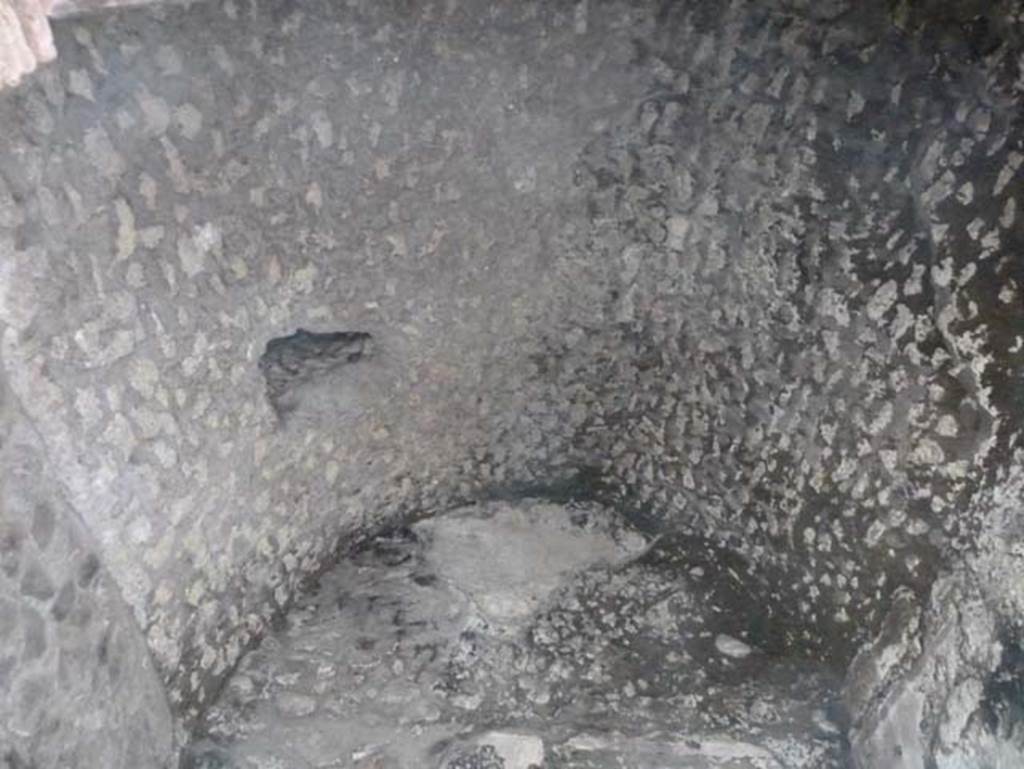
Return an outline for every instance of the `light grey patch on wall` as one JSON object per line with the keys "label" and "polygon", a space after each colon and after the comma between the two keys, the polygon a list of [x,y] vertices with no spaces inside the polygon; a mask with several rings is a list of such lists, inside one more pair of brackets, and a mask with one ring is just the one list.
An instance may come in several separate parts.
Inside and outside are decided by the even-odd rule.
{"label": "light grey patch on wall", "polygon": [[180,742],[163,687],[142,634],[110,577],[95,559],[95,543],[67,504],[39,440],[0,380],[0,574],[0,764],[6,767],[137,767],[141,769],[172,769],[177,766],[177,753]]}

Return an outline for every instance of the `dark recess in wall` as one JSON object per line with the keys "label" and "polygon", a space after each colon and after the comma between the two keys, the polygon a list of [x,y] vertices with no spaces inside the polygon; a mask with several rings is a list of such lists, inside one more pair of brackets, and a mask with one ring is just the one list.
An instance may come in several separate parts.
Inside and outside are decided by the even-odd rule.
{"label": "dark recess in wall", "polygon": [[259,367],[265,379],[267,396],[279,417],[296,408],[295,389],[331,374],[342,365],[358,362],[369,352],[370,334],[362,331],[313,332],[300,328],[289,336],[275,338],[268,341],[259,362]]}
{"label": "dark recess in wall", "polygon": [[1005,737],[1024,728],[1024,647],[1013,631],[1008,629],[1002,633],[1003,650],[1000,665],[986,681],[983,700],[983,713],[986,725],[990,731]]}

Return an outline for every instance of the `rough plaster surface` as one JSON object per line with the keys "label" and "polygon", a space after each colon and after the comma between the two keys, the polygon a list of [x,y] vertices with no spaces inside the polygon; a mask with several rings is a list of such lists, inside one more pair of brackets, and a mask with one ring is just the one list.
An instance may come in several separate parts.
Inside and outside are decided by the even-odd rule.
{"label": "rough plaster surface", "polygon": [[[615,40],[585,33],[585,18],[537,4],[479,8],[431,4],[410,15],[386,3],[276,7],[229,5],[132,12],[60,26],[62,60],[30,86],[3,97],[2,161],[4,358],[13,389],[42,436],[70,498],[101,543],[104,558],[145,631],[180,715],[194,717],[242,651],[347,533],[372,527],[386,516],[437,509],[481,486],[542,481],[568,472],[568,438],[585,415],[534,375],[544,330],[568,328],[567,316],[600,324],[600,285],[578,292],[586,265],[561,257],[584,225],[584,193],[573,185],[574,150],[632,107],[639,88],[628,31]],[[268,341],[300,328],[372,332],[376,354],[341,373],[339,409],[311,421],[281,422],[267,402],[258,361]],[[651,24],[649,16],[611,5],[589,21],[603,29]]]}
{"label": "rough plaster surface", "polygon": [[[758,608],[737,599],[726,557],[705,542],[647,543],[612,511],[594,504],[565,506],[528,500],[471,506],[376,539],[324,576],[259,650],[246,658],[203,723],[205,738],[189,750],[189,769],[605,769],[842,769],[841,729],[832,721],[841,677],[817,661],[782,659],[755,645]],[[722,631],[746,637],[752,645],[748,659],[738,660],[717,648]],[[509,584],[521,602],[509,611]]]}
{"label": "rough plaster surface", "polygon": [[7,769],[111,767],[138,767],[172,769],[179,741],[162,684],[141,633],[106,568],[101,564],[95,543],[54,482],[53,472],[38,436],[16,410],[0,379],[0,765]]}
{"label": "rough plaster surface", "polygon": [[[103,560],[144,630],[180,720],[193,721],[246,647],[344,539],[407,515],[436,512],[472,495],[565,484],[578,470],[647,531],[705,535],[743,554],[742,572],[786,618],[788,644],[845,662],[880,629],[900,586],[923,608],[940,573],[955,571],[994,606],[991,626],[1018,638],[1021,485],[1017,476],[1024,341],[1020,2],[508,3],[227,3],[147,9],[57,25],[61,61],[0,100],[0,310],[5,372],[71,504],[99,542]],[[267,342],[302,329],[372,333],[375,354],[337,370],[309,400],[311,419],[281,420],[266,400],[258,362]]]}

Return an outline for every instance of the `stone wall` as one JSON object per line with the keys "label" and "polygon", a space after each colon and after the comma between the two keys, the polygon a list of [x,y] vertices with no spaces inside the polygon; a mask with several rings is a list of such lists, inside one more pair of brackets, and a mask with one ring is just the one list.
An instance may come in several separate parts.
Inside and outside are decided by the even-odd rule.
{"label": "stone wall", "polygon": [[[614,4],[585,13],[543,4],[426,4],[414,16],[389,3],[227,4],[146,9],[57,25],[61,60],[28,85],[0,98],[0,252],[4,362],[13,392],[42,438],[60,484],[99,542],[103,558],[149,640],[177,714],[188,721],[210,700],[223,676],[307,576],[331,558],[340,541],[409,513],[430,513],[481,491],[570,485],[583,463],[571,452],[572,436],[588,415],[544,378],[546,341],[603,325],[604,264],[578,254],[587,226],[584,191],[573,185],[573,165],[582,138],[597,136],[631,110],[641,89],[629,32],[650,33],[652,14]],[[370,333],[374,353],[306,381],[293,414],[279,414],[268,404],[260,362],[269,342],[299,330]]]}
{"label": "stone wall", "polygon": [[54,471],[34,430],[21,414],[0,381],[0,764],[7,769],[50,767],[175,767],[179,741],[162,685],[142,635],[99,556],[98,549],[54,481]]}
{"label": "stone wall", "polygon": [[[210,701],[225,673],[293,595],[345,543],[389,521],[436,512],[473,496],[574,491],[613,500],[650,531],[686,530],[729,543],[789,619],[792,645],[844,662],[880,628],[896,593],[922,605],[940,573],[964,569],[995,529],[1013,531],[1021,495],[1007,474],[1020,433],[1024,325],[1021,206],[1022,9],[1019,2],[524,3],[447,2],[225,3],[145,9],[57,24],[60,63],[0,100],[0,310],[4,364],[14,396],[41,440],[56,483],[95,536],[103,561],[144,631],[179,718],[188,722]],[[280,366],[299,368],[282,411],[265,399],[268,343],[302,330],[369,334],[373,344],[355,360],[312,344]],[[1000,545],[984,563],[988,572],[1019,578],[1022,566]]]}
{"label": "stone wall", "polygon": [[[853,12],[844,4],[730,4],[727,11],[685,2],[671,7],[642,52],[655,81],[631,122],[586,145],[582,158],[593,218],[593,259],[617,264],[615,328],[632,353],[616,357],[601,396],[607,474],[630,488],[629,503],[655,527],[684,525],[732,541],[793,614],[802,641],[845,660],[886,611],[887,597],[901,584],[925,594],[938,573],[963,560],[986,524],[974,499],[1007,465],[1021,432],[1020,373],[1024,352],[1021,192],[1024,137],[1021,132],[1021,9],[995,5],[981,23],[978,4]],[[609,343],[601,338],[589,353],[595,360]]]}

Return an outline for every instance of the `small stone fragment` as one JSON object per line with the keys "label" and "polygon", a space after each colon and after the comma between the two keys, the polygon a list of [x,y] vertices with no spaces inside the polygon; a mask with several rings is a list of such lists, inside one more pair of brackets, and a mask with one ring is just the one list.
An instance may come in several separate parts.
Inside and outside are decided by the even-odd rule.
{"label": "small stone fragment", "polygon": [[723,634],[719,634],[715,640],[715,648],[723,655],[739,659],[745,658],[751,654],[753,650],[749,645],[733,637]]}

